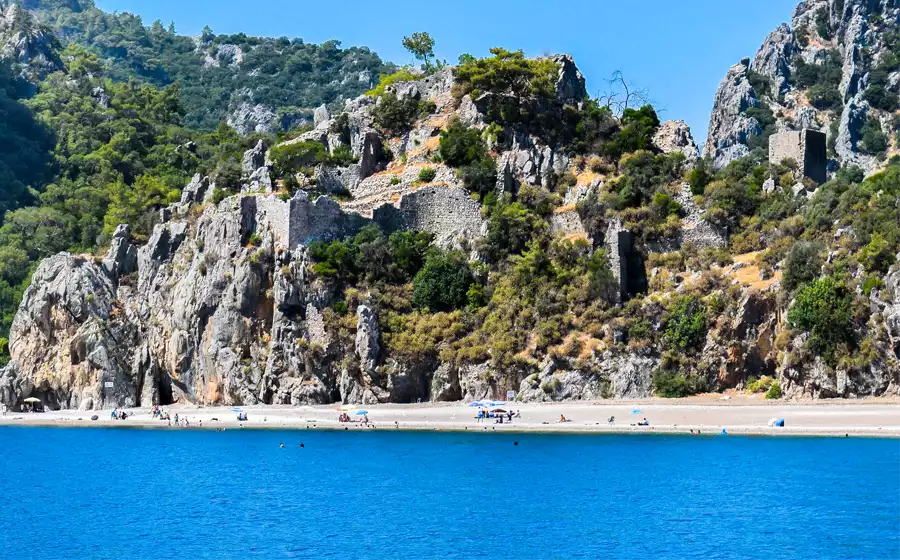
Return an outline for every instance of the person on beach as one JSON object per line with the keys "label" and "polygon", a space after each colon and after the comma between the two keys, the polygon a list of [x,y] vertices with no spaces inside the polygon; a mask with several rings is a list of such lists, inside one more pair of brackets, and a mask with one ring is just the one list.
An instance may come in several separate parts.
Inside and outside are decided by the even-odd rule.
{"label": "person on beach", "polygon": [[180,425],[179,421],[179,417],[177,412],[174,417],[174,421],[177,426]]}
{"label": "person on beach", "polygon": [[478,412],[477,419],[477,423],[481,423],[484,419],[484,412],[480,407]]}

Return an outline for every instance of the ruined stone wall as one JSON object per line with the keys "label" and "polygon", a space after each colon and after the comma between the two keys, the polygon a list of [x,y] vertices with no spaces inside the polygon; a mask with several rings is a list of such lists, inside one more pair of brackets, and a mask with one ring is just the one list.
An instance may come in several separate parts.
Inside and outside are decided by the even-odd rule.
{"label": "ruined stone wall", "polygon": [[248,235],[252,232],[271,231],[276,244],[286,249],[293,249],[300,245],[307,245],[315,241],[334,239],[355,233],[365,220],[358,216],[345,214],[336,201],[326,196],[311,200],[306,193],[300,192],[293,198],[286,201],[274,196],[245,196],[241,198],[242,230]]}
{"label": "ruined stone wall", "polygon": [[609,224],[604,240],[609,267],[619,286],[618,295],[619,302],[627,299],[628,271],[627,260],[628,262],[628,254],[633,244],[633,240],[630,232],[624,229],[620,221],[616,220]]}
{"label": "ruined stone wall", "polygon": [[556,235],[565,236],[582,234],[586,236],[587,233],[576,209],[570,209],[562,212],[555,212],[552,216],[550,222],[551,232]]}
{"label": "ruined stone wall", "polygon": [[773,164],[778,164],[790,159],[797,163],[804,175],[821,184],[827,180],[827,146],[825,134],[814,130],[803,130],[778,133],[771,136],[769,142],[769,161]]}
{"label": "ruined stone wall", "polygon": [[255,197],[246,197],[242,200],[242,204],[246,204],[253,200],[255,207],[255,224],[253,230],[258,231],[270,230],[273,235],[275,244],[290,249],[289,220],[289,203],[274,196],[257,196]]}
{"label": "ruined stone wall", "polygon": [[289,229],[290,248],[308,244],[315,241],[335,239],[352,233],[355,228],[354,222],[343,213],[338,203],[328,197],[320,197],[315,200],[311,201],[306,193],[300,193],[290,200]]}
{"label": "ruined stone wall", "polygon": [[374,209],[373,220],[387,231],[395,231],[405,229],[412,229],[431,232],[435,235],[439,243],[449,242],[463,235],[470,240],[482,237],[485,222],[481,215],[481,205],[476,201],[471,199],[467,191],[454,187],[422,187],[414,192],[403,195],[396,206],[386,204]]}

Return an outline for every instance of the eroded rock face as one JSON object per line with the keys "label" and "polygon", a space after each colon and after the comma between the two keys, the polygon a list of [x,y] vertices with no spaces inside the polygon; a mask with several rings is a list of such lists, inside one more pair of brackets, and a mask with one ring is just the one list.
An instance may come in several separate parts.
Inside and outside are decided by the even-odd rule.
{"label": "eroded rock face", "polygon": [[693,164],[700,156],[699,149],[691,133],[690,127],[683,121],[679,120],[663,122],[659,128],[653,139],[654,145],[660,150],[665,153],[680,152],[685,155],[688,164]]}
{"label": "eroded rock face", "polygon": [[66,68],[57,53],[61,50],[60,43],[51,30],[36,21],[35,16],[26,10],[19,2],[0,5],[0,59],[12,64],[21,77],[34,83],[51,73]]}
{"label": "eroded rock face", "polygon": [[367,306],[362,305],[357,308],[358,321],[357,325],[356,346],[356,354],[360,361],[362,369],[367,372],[373,372],[378,362],[380,351],[379,341],[380,333],[376,316],[373,310]]}
{"label": "eroded rock face", "polygon": [[[880,163],[858,146],[859,132],[868,112],[885,124],[891,113],[869,108],[862,99],[871,84],[870,73],[888,53],[887,34],[895,32],[900,21],[900,8],[891,0],[804,0],[795,9],[791,24],[783,24],[767,36],[753,58],[733,67],[722,82],[716,95],[710,123],[709,138],[704,150],[704,156],[711,158],[719,168],[749,153],[750,138],[763,132],[759,122],[747,109],[762,108],[772,112],[776,131],[794,131],[810,129],[833,134],[833,122],[841,128],[836,137],[836,162],[842,166],[857,165],[869,174],[878,169]],[[816,109],[807,85],[797,85],[798,59],[809,65],[833,64],[832,57],[837,57],[841,68],[841,79],[835,94],[842,101],[834,114],[828,109]],[[889,135],[889,127],[882,123],[882,130]]]}
{"label": "eroded rock face", "polygon": [[724,167],[727,163],[749,154],[748,137],[762,133],[759,123],[755,118],[744,115],[748,108],[760,106],[757,95],[748,79],[749,60],[745,60],[730,69],[717,91],[709,126],[709,135],[704,148],[704,157],[711,159],[717,168]]}
{"label": "eroded rock face", "polygon": [[10,333],[10,354],[14,364],[20,390],[27,388],[51,406],[64,408],[95,407],[114,405],[132,406],[137,403],[140,387],[130,375],[130,351],[136,343],[136,323],[118,300],[112,277],[91,259],[63,253],[43,261],[34,274],[32,284],[25,293]]}
{"label": "eroded rock face", "polygon": [[272,108],[261,104],[255,104],[245,101],[239,104],[232,110],[227,119],[227,124],[233,128],[239,135],[248,135],[253,133],[270,134],[278,127],[278,116]]}
{"label": "eroded rock face", "polygon": [[778,92],[782,93],[787,90],[789,77],[791,72],[790,68],[791,60],[796,50],[795,37],[789,25],[781,24],[776,30],[769,34],[750,64],[750,69],[755,72],[771,79],[771,83]]}
{"label": "eroded rock face", "polygon": [[[372,126],[373,99],[365,97],[348,102],[341,116],[317,110],[316,128],[293,141],[319,141],[331,153],[345,145],[359,160],[340,169],[325,163],[316,168],[317,190],[341,194],[340,201],[299,188],[292,197],[271,195],[266,146],[260,142],[243,157],[244,193],[212,204],[213,183],[198,174],[184,189],[180,201],[162,209],[147,242],[138,248],[127,225],[117,228],[103,259],[61,254],[42,262],[16,316],[11,336],[12,363],[0,371],[0,400],[14,407],[27,396],[38,396],[50,407],[91,409],[184,402],[222,405],[360,403],[501,399],[514,390],[522,401],[542,401],[646,398],[652,394],[652,376],[661,366],[660,351],[629,342],[627,329],[611,324],[590,355],[564,356],[497,369],[490,361],[474,363],[441,362],[441,347],[412,358],[391,347],[389,324],[379,324],[375,303],[359,306],[355,315],[341,315],[342,289],[311,273],[308,244],[348,237],[374,221],[387,233],[408,229],[431,231],[440,246],[462,249],[478,259],[478,240],[487,230],[481,204],[470,196],[455,170],[432,159],[435,138],[455,114],[480,127],[486,122],[477,100],[464,98],[458,106],[452,95],[452,73],[449,69],[392,88],[398,96],[433,101],[437,109],[401,138],[383,139]],[[784,359],[774,341],[785,327],[778,319],[784,315],[772,293],[742,293],[740,303],[712,327],[698,361],[713,390],[742,386],[748,374],[777,376],[788,396],[897,394],[897,362],[885,356],[900,356],[900,314],[895,281],[888,281],[888,288],[871,300],[884,316],[884,338],[877,341],[879,358],[857,371],[834,371],[814,360]],[[564,196],[564,207],[548,219],[555,236],[584,236],[606,247],[622,300],[647,289],[642,248],[620,222],[612,221],[606,231],[587,232],[574,206],[605,181],[600,177],[573,185]],[[490,148],[498,153],[498,191],[513,193],[523,185],[550,187],[576,164],[563,150],[518,130],[505,130]],[[668,190],[682,206],[682,230],[673,242],[705,247],[722,247],[725,237],[710,225],[685,184]],[[557,91],[560,102],[577,103],[584,98],[584,81],[570,57],[554,57],[559,66]],[[658,148],[696,158],[696,146],[686,126],[676,121],[664,124],[656,138]],[[734,69],[731,84],[720,93],[739,111],[756,103],[745,63]],[[721,107],[719,155],[746,148],[727,119],[733,114]],[[425,166],[434,169],[434,179],[423,185],[419,175]],[[779,61],[766,59],[752,64],[776,69]],[[790,347],[800,353],[805,340],[798,336]],[[385,149],[393,151],[389,167]]]}

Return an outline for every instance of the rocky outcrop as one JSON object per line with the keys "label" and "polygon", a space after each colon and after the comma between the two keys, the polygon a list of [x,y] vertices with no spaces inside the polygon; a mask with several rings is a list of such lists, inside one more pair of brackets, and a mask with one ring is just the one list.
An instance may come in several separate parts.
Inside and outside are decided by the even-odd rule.
{"label": "rocky outcrop", "polygon": [[[147,242],[138,248],[127,224],[117,227],[103,258],[59,254],[42,262],[15,318],[10,339],[11,363],[0,372],[0,399],[13,407],[32,394],[54,408],[97,408],[189,402],[204,405],[367,403],[501,399],[514,390],[522,401],[543,401],[647,398],[653,391],[653,375],[675,361],[628,329],[625,315],[571,336],[558,347],[530,348],[502,367],[485,358],[454,358],[455,343],[409,353],[397,348],[396,313],[379,307],[390,292],[360,293],[314,272],[308,245],[355,235],[366,224],[377,223],[386,234],[410,229],[432,232],[438,245],[460,249],[477,261],[489,221],[481,203],[468,192],[454,169],[435,161],[439,132],[458,114],[480,128],[487,122],[477,99],[453,99],[453,71],[446,69],[420,79],[390,86],[397,96],[435,103],[435,111],[418,119],[409,132],[397,138],[382,138],[372,126],[373,98],[352,99],[337,116],[321,106],[314,114],[315,128],[292,141],[321,142],[329,153],[348,147],[358,161],[338,167],[324,161],[291,196],[270,180],[267,146],[260,141],[242,158],[243,192],[214,203],[214,184],[200,174],[191,179],[179,201],[161,209]],[[777,377],[787,396],[853,396],[898,393],[896,357],[900,356],[900,306],[895,272],[884,293],[871,299],[883,317],[884,336],[877,341],[879,358],[855,370],[834,370],[802,354],[806,341],[784,325],[784,306],[770,284],[750,288],[736,279],[709,301],[723,304],[692,367],[713,390],[742,387],[750,374]],[[621,303],[649,289],[643,257],[653,250],[610,213],[600,219],[607,229],[587,232],[576,206],[613,178],[589,168],[586,161],[539,137],[510,126],[491,143],[498,162],[498,192],[515,196],[522,186],[554,188],[561,204],[545,219],[556,236],[587,239],[596,248],[602,247],[616,282],[613,296],[598,297],[596,310],[606,314],[608,301]],[[716,157],[745,147],[729,119],[759,101],[750,83],[749,62],[739,65],[721,96]],[[672,243],[700,248],[724,246],[725,234],[712,226],[686,184],[663,186],[681,206],[682,227]],[[636,302],[648,321],[637,330],[665,329],[666,300],[692,282],[710,281],[739,268],[678,274],[671,292]],[[578,104],[585,98],[584,80],[569,56],[558,56],[557,103]],[[654,141],[659,150],[697,158],[697,147],[683,122],[664,123]],[[762,58],[752,63],[773,80],[781,75],[781,58]],[[578,173],[565,195],[558,191],[560,177]],[[776,347],[778,337],[791,339],[788,348]],[[770,38],[772,44],[783,44],[783,34]],[[750,118],[747,130],[760,124]]]}
{"label": "rocky outcrop", "polygon": [[757,120],[744,114],[747,109],[760,106],[755,92],[748,79],[749,60],[745,59],[730,69],[717,91],[709,124],[709,133],[703,152],[704,157],[712,160],[717,169],[723,167],[729,162],[749,154],[748,142],[750,137],[761,134],[762,130]]}
{"label": "rocky outcrop", "polygon": [[[808,0],[797,5],[790,25],[782,24],[768,36],[754,56],[731,68],[719,88],[715,98],[704,156],[712,159],[719,168],[749,153],[750,138],[764,134],[760,121],[747,111],[756,107],[770,111],[777,131],[819,130],[833,136],[835,163],[844,166],[858,166],[868,173],[875,171],[883,160],[860,145],[861,130],[869,114],[885,124],[894,108],[873,109],[864,100],[868,90],[877,85],[871,79],[880,63],[896,53],[890,53],[889,35],[896,32],[900,23],[900,7],[890,0]],[[810,69],[800,66],[827,67],[840,72],[840,82],[809,84]],[[889,127],[882,123],[883,133],[890,134]],[[839,99],[838,105],[823,99]]]}
{"label": "rocky outcrop", "polygon": [[18,2],[0,4],[0,60],[10,63],[23,79],[35,83],[47,75],[63,69],[64,65],[58,55],[62,48],[53,31],[37,21],[34,15],[28,11]]}
{"label": "rocky outcrop", "polygon": [[[11,330],[10,353],[14,367],[14,383],[7,381],[6,392],[18,390],[39,396],[48,405],[55,408],[91,408],[114,405],[134,406],[139,402],[140,384],[131,374],[130,352],[137,344],[137,326],[128,309],[118,301],[113,278],[90,259],[64,253],[44,260],[35,273],[30,287],[25,293]],[[8,403],[18,404],[20,394],[16,397]]]}
{"label": "rocky outcrop", "polygon": [[362,304],[357,310],[357,329],[355,349],[363,371],[369,373],[374,371],[379,359],[380,353],[379,339],[380,335],[377,319],[372,309]]}
{"label": "rocky outcrop", "polygon": [[587,98],[586,82],[584,77],[576,65],[572,56],[568,54],[564,54],[551,57],[559,69],[556,82],[556,89],[557,99],[563,103],[572,104],[577,104]]}
{"label": "rocky outcrop", "polygon": [[132,244],[130,227],[126,224],[120,224],[115,231],[108,252],[102,263],[104,269],[113,279],[117,279],[123,276],[131,274],[137,271],[137,248]]}
{"label": "rocky outcrop", "polygon": [[279,126],[278,116],[272,108],[261,104],[245,101],[238,104],[229,114],[226,123],[241,135],[248,135],[253,133],[270,134],[274,132]]}
{"label": "rocky outcrop", "polygon": [[769,79],[776,92],[781,93],[786,92],[789,86],[788,82],[791,71],[790,66],[797,47],[794,35],[789,25],[783,23],[767,37],[750,64],[750,69],[754,72]]}
{"label": "rocky outcrop", "polygon": [[662,123],[653,138],[654,145],[661,151],[665,153],[681,152],[684,155],[688,164],[691,165],[699,159],[700,155],[699,149],[691,133],[690,127],[683,121],[677,120]]}

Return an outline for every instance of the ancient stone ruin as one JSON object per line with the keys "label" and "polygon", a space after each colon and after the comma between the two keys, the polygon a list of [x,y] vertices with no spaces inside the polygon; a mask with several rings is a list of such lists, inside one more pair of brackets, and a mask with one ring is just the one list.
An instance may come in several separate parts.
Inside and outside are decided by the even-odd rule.
{"label": "ancient stone ruin", "polygon": [[771,136],[769,143],[769,161],[773,164],[778,164],[790,160],[796,162],[803,174],[817,183],[821,184],[827,181],[827,152],[826,135],[822,132],[806,129],[801,131],[793,131],[778,133]]}

